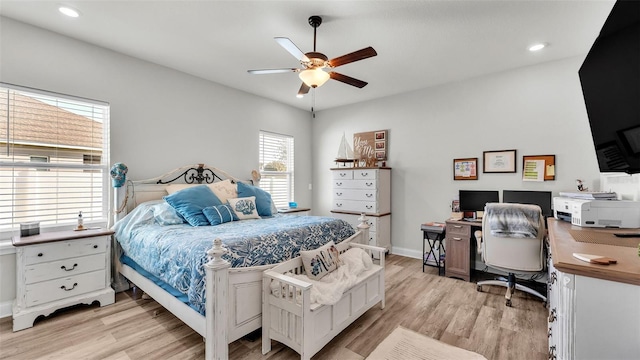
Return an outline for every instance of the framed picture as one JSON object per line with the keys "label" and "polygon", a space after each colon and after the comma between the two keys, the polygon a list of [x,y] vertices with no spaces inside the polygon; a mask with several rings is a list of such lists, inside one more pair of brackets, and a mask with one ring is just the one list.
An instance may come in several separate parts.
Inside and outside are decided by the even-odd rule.
{"label": "framed picture", "polygon": [[483,173],[516,173],[516,150],[501,150],[499,151],[487,151],[483,152]]}
{"label": "framed picture", "polygon": [[454,159],[453,162],[454,176],[454,180],[477,180],[478,178],[477,166],[478,158],[464,158],[462,159]]}
{"label": "framed picture", "polygon": [[523,156],[523,181],[544,181],[555,180],[555,155],[538,155],[534,156]]}

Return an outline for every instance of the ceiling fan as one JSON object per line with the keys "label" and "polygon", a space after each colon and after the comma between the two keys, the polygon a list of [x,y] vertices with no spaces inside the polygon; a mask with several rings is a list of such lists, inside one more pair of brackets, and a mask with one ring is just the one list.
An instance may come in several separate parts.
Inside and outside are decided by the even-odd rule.
{"label": "ceiling fan", "polygon": [[291,68],[248,70],[250,74],[268,74],[294,72],[299,73],[299,77],[303,82],[298,92],[298,97],[308,93],[311,88],[315,88],[321,86],[330,78],[361,89],[369,83],[330,70],[340,66],[378,55],[372,47],[368,47],[357,51],[328,60],[328,57],[322,53],[316,51],[316,32],[323,19],[319,16],[315,15],[308,18],[308,22],[314,29],[314,44],[312,52],[303,53],[289,38],[283,37],[276,37],[274,38],[282,47],[299,60],[303,68]]}

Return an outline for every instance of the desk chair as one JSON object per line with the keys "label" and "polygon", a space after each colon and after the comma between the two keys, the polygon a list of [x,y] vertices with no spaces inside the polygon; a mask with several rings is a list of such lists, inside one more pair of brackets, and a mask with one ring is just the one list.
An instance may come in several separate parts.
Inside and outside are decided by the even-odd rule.
{"label": "desk chair", "polygon": [[511,297],[516,289],[520,290],[541,298],[546,306],[546,297],[537,291],[525,286],[516,283],[515,273],[522,274],[532,274],[540,272],[544,269],[545,260],[544,256],[545,220],[538,205],[498,203],[486,203],[482,231],[475,231],[478,250],[487,266],[501,270],[508,273],[508,280],[489,280],[477,282],[477,290],[482,291],[482,285],[496,285],[507,287],[507,291],[505,295],[506,306],[511,306]]}

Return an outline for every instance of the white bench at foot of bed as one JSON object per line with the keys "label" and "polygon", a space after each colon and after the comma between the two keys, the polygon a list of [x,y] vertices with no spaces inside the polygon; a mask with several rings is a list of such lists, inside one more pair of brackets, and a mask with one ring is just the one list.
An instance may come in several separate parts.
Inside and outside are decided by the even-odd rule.
{"label": "white bench at foot of bed", "polygon": [[[310,295],[313,284],[285,275],[287,273],[304,274],[304,268],[300,257],[284,262],[263,273],[262,346],[262,353],[267,354],[271,349],[271,339],[275,340],[288,346],[300,354],[302,360],[308,360],[355,320],[378,303],[384,310],[385,302],[384,265],[386,248],[364,245],[348,241],[344,241],[336,245],[341,254],[352,247],[359,247],[379,259],[379,263],[359,275],[357,283],[344,292],[340,300],[334,305],[311,304]],[[275,296],[271,290],[272,280],[280,283],[276,285],[283,290],[281,296]]]}

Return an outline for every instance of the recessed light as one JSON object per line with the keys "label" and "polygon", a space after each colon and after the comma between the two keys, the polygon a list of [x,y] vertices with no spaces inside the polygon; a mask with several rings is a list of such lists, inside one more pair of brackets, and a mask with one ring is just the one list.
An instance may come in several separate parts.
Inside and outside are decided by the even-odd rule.
{"label": "recessed light", "polygon": [[535,44],[531,46],[530,46],[528,50],[532,52],[533,52],[541,50],[547,46],[545,43],[537,43],[539,44]]}
{"label": "recessed light", "polygon": [[65,6],[60,6],[58,10],[63,14],[67,16],[75,18],[79,17],[79,12],[76,10],[72,8]]}

